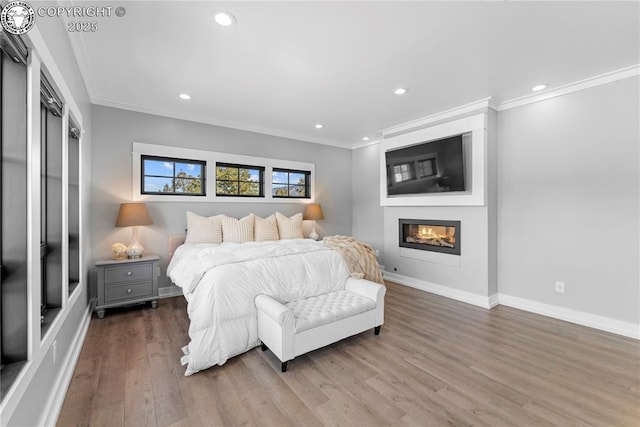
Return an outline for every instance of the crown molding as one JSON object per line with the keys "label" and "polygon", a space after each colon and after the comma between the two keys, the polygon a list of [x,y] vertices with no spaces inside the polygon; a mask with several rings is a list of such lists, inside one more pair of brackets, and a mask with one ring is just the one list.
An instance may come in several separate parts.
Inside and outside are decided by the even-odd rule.
{"label": "crown molding", "polygon": [[496,109],[495,103],[491,101],[491,97],[487,97],[487,98],[457,107],[453,108],[431,115],[384,129],[380,131],[385,138],[395,134],[424,127],[455,118],[476,113],[483,110],[492,109]]}
{"label": "crown molding", "polygon": [[298,141],[331,146],[338,148],[349,150],[351,148],[342,142],[330,139],[309,137],[309,136],[281,130],[221,120],[214,120],[208,117],[190,114],[181,114],[166,110],[154,108],[146,105],[123,102],[105,97],[91,97],[92,104],[160,116],[176,119],[200,123],[244,131],[290,139]]}
{"label": "crown molding", "polygon": [[497,107],[497,111],[502,111],[542,101],[602,85],[640,75],[640,64],[605,73],[595,76],[574,82],[545,91],[516,98],[499,103]]}
{"label": "crown molding", "polygon": [[382,140],[383,139],[378,139],[370,141],[355,144],[350,147],[353,150],[363,148],[374,145],[378,145]]}

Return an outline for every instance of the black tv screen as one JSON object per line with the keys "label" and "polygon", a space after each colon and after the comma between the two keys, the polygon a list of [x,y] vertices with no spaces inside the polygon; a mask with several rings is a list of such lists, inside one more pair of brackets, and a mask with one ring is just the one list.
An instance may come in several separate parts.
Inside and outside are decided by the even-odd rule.
{"label": "black tv screen", "polygon": [[398,195],[465,191],[465,173],[463,153],[463,134],[443,139],[426,142],[385,152],[387,177],[387,192],[389,196]]}

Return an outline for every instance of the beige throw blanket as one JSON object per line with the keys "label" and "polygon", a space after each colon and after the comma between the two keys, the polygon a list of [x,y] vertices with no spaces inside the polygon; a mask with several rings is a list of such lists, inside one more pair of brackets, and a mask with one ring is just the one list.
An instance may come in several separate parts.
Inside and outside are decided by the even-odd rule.
{"label": "beige throw blanket", "polygon": [[371,246],[365,243],[358,241],[351,237],[336,235],[338,236],[330,236],[323,239],[324,244],[341,254],[347,263],[349,270],[353,278],[362,278],[385,285],[384,284],[382,274],[374,252]]}

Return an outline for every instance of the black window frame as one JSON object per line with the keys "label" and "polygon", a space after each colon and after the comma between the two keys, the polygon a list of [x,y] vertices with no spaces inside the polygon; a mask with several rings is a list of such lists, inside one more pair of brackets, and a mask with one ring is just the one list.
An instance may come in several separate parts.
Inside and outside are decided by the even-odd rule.
{"label": "black window frame", "polygon": [[[162,156],[148,155],[141,155],[140,192],[141,194],[161,196],[189,196],[202,197],[206,196],[206,170],[207,162],[202,160],[188,159]],[[168,176],[150,175],[145,175],[145,160],[169,162],[173,163],[173,173],[170,179],[174,180],[172,192],[164,192],[160,191],[156,192],[150,191],[145,191],[145,177],[168,178]],[[176,175],[175,164],[177,163],[192,164],[201,166],[202,170],[202,174],[201,178],[180,178],[183,179],[201,180],[201,192],[197,193],[175,192],[175,185]]]}
{"label": "black window frame", "polygon": [[[232,197],[255,198],[265,198],[265,181],[264,177],[266,168],[263,166],[252,165],[223,162],[216,162],[215,169],[216,182],[215,191],[216,197]],[[238,181],[230,180],[219,180],[221,181],[238,183],[238,194],[230,194],[218,193],[218,167],[230,168],[234,168],[238,169]],[[255,181],[241,181],[239,175],[240,169],[257,170],[259,173],[259,178],[258,182],[259,191],[259,195],[244,194],[240,194],[240,183],[252,183]]]}
{"label": "black window frame", "polygon": [[[272,198],[285,199],[311,199],[311,171],[305,170],[301,170],[281,168],[277,168],[273,167],[272,170],[272,179],[273,177],[273,173],[287,173],[287,195],[283,196],[275,195],[273,190],[274,188],[274,184],[279,185],[283,185],[286,183],[275,182],[271,181],[271,194]],[[297,183],[292,184],[290,181],[290,174],[305,174],[305,196],[290,196],[290,187],[295,186],[301,186]]]}

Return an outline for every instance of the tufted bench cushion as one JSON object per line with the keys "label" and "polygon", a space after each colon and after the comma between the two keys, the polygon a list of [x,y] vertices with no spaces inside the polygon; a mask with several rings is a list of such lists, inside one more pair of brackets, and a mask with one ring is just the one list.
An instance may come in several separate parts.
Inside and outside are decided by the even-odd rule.
{"label": "tufted bench cushion", "polygon": [[286,371],[287,362],[297,356],[367,330],[373,327],[377,336],[384,319],[384,296],[387,290],[384,286],[362,279],[348,278],[345,289],[284,304],[266,295],[257,295],[255,302],[258,313],[258,336],[262,343],[262,349],[270,348],[282,363],[282,372]]}
{"label": "tufted bench cushion", "polygon": [[295,319],[295,329],[298,333],[310,329],[355,315],[375,308],[375,301],[350,291],[342,290],[285,304],[288,309],[293,312]]}

